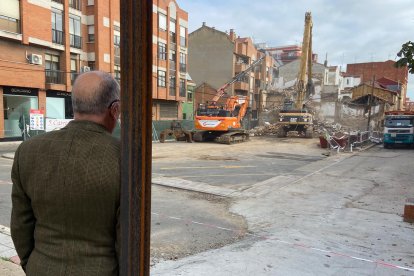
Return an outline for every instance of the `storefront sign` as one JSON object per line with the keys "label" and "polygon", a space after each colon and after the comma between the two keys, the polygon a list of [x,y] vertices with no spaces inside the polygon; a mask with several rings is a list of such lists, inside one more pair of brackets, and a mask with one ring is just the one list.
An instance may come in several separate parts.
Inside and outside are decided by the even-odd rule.
{"label": "storefront sign", "polygon": [[46,92],[46,96],[48,97],[52,97],[63,98],[71,97],[71,93],[63,91],[49,90]]}
{"label": "storefront sign", "polygon": [[4,86],[3,89],[3,94],[17,95],[30,96],[38,96],[38,93],[39,89],[33,88],[14,87],[10,87]]}
{"label": "storefront sign", "polygon": [[44,111],[42,110],[38,110],[30,109],[30,130],[44,130]]}
{"label": "storefront sign", "polygon": [[47,132],[60,129],[66,126],[72,119],[46,119],[46,132]]}

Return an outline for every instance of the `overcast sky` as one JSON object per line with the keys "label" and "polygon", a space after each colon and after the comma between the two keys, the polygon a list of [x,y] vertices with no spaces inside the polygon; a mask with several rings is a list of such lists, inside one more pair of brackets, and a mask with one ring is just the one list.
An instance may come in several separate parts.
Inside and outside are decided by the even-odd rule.
{"label": "overcast sky", "polygon": [[[318,61],[323,63],[326,53],[328,57],[328,65],[335,65],[344,66],[349,63],[355,63],[377,61],[396,60],[396,53],[401,49],[401,45],[409,40],[414,41],[414,0],[248,0],[177,0],[178,5],[189,13],[189,31],[191,32],[201,27],[202,22],[221,31],[235,29],[236,34],[242,37],[252,37],[255,42],[265,42],[270,46],[279,46],[297,44],[302,42],[305,11],[311,11],[313,22],[313,51],[319,55]],[[414,99],[414,76],[410,74],[408,89],[409,96]]]}

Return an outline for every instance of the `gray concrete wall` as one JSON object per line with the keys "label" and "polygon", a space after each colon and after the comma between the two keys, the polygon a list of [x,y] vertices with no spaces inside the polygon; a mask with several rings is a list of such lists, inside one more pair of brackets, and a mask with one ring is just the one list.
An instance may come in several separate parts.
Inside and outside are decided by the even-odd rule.
{"label": "gray concrete wall", "polygon": [[[284,65],[279,68],[279,77],[283,77],[285,83],[289,81],[294,80],[298,75],[300,63],[300,59],[293,61]],[[313,63],[312,68],[312,74],[313,78],[317,78],[323,80],[326,68],[323,64],[315,63]]]}
{"label": "gray concrete wall", "polygon": [[[233,78],[234,74],[234,43],[229,39],[225,33],[218,31],[206,26],[205,26],[190,34],[189,37],[188,71],[195,83],[199,85],[205,82],[217,89]],[[231,92],[229,88],[227,92]]]}

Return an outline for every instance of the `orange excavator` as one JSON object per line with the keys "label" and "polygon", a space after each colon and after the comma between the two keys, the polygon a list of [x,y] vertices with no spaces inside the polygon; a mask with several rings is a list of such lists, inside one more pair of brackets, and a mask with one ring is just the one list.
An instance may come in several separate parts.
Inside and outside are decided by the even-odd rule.
{"label": "orange excavator", "polygon": [[224,105],[219,105],[218,101],[226,94],[225,90],[232,84],[237,81],[239,81],[265,58],[265,55],[264,55],[255,61],[245,70],[239,73],[231,80],[218,89],[215,95],[211,101],[204,104],[200,104],[195,117],[195,127],[196,131],[193,136],[194,141],[200,142],[205,141],[214,141],[219,143],[230,144],[238,142],[243,142],[249,139],[249,135],[247,131],[242,128],[242,120],[248,111],[249,101],[249,97],[237,95],[228,97]]}

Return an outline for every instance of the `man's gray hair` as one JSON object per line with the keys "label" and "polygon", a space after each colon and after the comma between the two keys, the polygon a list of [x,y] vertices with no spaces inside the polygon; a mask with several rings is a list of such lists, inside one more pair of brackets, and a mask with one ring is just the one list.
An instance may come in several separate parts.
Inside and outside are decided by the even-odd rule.
{"label": "man's gray hair", "polygon": [[[100,114],[104,113],[111,103],[115,101],[120,99],[120,87],[117,81],[108,73],[96,71],[92,73],[98,73],[100,78],[100,82],[96,84],[87,85],[87,86],[82,85],[78,85],[76,80],[73,87],[72,96],[72,101],[73,109],[74,113],[87,114]],[[81,91],[87,87],[92,90],[94,91]]]}

